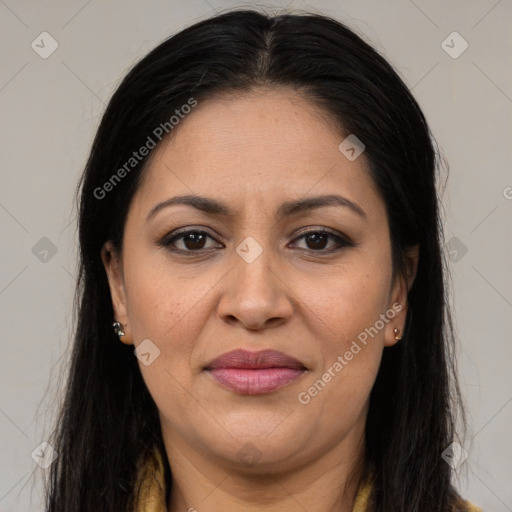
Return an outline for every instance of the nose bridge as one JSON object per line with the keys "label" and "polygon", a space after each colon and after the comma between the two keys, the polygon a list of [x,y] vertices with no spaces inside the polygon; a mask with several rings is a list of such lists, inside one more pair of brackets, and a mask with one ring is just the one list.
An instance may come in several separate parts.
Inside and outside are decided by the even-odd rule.
{"label": "nose bridge", "polygon": [[275,268],[276,258],[272,251],[272,244],[267,240],[260,243],[255,238],[248,236],[236,247],[236,254],[234,256],[236,291],[242,301],[269,300],[274,294],[276,286],[275,279]]}
{"label": "nose bridge", "polygon": [[258,328],[262,326],[269,320],[279,318],[284,319],[291,314],[292,308],[286,292],[286,288],[279,277],[280,272],[277,268],[279,257],[273,253],[273,245],[268,239],[263,245],[252,237],[246,237],[236,248],[236,253],[233,254],[233,269],[223,293],[218,313],[225,318],[236,319],[249,328]]}

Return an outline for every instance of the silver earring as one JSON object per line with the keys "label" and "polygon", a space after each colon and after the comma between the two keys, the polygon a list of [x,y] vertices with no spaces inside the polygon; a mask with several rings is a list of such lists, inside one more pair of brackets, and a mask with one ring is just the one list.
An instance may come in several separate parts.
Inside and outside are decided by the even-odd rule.
{"label": "silver earring", "polygon": [[395,328],[393,332],[394,332],[396,341],[400,341],[402,339],[402,335],[400,329],[396,328]]}
{"label": "silver earring", "polygon": [[119,336],[120,337],[125,336],[125,332],[123,331],[122,326],[119,322],[115,321],[112,325],[114,329],[115,334]]}

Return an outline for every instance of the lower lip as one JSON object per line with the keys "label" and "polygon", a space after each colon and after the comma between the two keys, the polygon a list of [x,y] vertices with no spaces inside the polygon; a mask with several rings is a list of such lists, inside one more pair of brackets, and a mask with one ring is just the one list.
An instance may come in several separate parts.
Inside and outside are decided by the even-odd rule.
{"label": "lower lip", "polygon": [[289,384],[299,378],[305,371],[300,369],[284,368],[249,369],[229,368],[216,368],[208,371],[216,381],[228,388],[240,394],[247,395],[256,395],[269,393],[277,390]]}

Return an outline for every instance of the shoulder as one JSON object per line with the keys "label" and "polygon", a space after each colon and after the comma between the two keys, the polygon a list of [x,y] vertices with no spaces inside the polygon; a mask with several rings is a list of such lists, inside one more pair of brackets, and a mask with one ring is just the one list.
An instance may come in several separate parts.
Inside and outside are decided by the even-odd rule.
{"label": "shoulder", "polygon": [[460,500],[460,501],[457,505],[453,507],[453,512],[483,512],[483,510],[470,502],[465,500]]}

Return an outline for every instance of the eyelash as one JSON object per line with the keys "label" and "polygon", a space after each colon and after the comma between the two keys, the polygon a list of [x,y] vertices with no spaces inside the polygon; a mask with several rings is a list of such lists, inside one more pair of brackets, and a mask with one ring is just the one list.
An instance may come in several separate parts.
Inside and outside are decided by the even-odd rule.
{"label": "eyelash", "polygon": [[[302,232],[294,241],[305,239],[308,235],[317,234],[326,235],[336,240],[336,244],[332,247],[328,249],[321,249],[317,250],[311,249],[299,249],[303,251],[308,251],[317,254],[330,254],[341,250],[346,247],[352,247],[356,245],[349,240],[349,239],[324,228],[322,229],[315,229]],[[157,244],[174,253],[188,254],[199,254],[207,252],[218,248],[210,248],[194,250],[190,250],[178,249],[172,246],[177,240],[182,239],[188,235],[192,234],[201,235],[205,235],[213,239],[211,235],[205,231],[194,229],[189,229],[172,234],[172,236],[167,235]]]}

